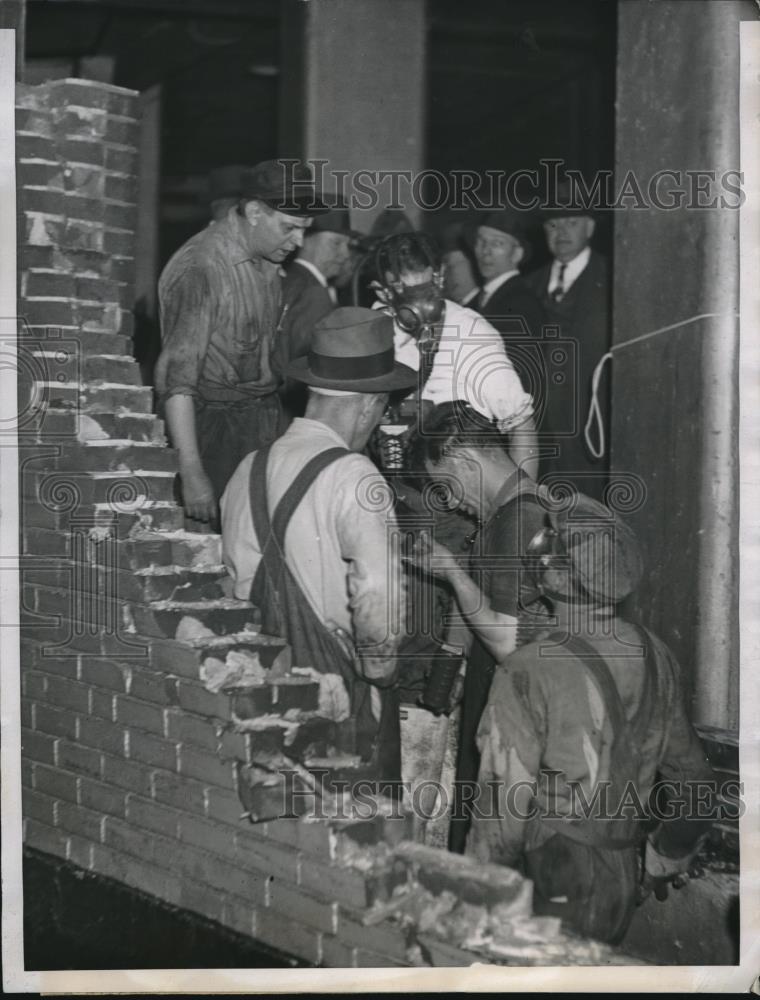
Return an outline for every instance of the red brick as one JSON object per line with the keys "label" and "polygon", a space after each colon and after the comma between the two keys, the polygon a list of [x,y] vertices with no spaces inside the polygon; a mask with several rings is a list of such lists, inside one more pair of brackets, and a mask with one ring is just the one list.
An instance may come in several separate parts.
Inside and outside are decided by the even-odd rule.
{"label": "red brick", "polygon": [[68,556],[68,539],[63,535],[57,532],[40,529],[29,528],[24,531],[24,539],[25,543],[22,552],[38,555],[61,556]]}
{"label": "red brick", "polygon": [[109,659],[83,659],[81,667],[81,679],[84,683],[118,692],[125,692],[127,688],[126,682],[131,668],[125,664],[119,664]]}
{"label": "red brick", "polygon": [[320,897],[333,900],[352,909],[364,909],[372,905],[373,900],[368,878],[353,869],[326,865],[322,862],[304,855],[301,860],[299,884],[305,889]]}
{"label": "red brick", "polygon": [[62,767],[75,773],[85,774],[91,777],[101,778],[102,769],[101,756],[99,751],[69,742],[62,738],[58,743],[57,760],[57,766]]}
{"label": "red brick", "polygon": [[102,815],[94,811],[65,802],[59,802],[57,810],[57,825],[68,832],[78,835],[90,841],[100,842],[101,838],[101,831],[103,819]]}
{"label": "red brick", "polygon": [[66,191],[72,194],[77,194],[90,198],[102,198],[105,187],[105,173],[102,167],[83,165],[69,165],[65,170],[63,179]]}
{"label": "red brick", "polygon": [[197,681],[200,677],[200,653],[196,650],[182,645],[174,640],[156,639],[151,643],[151,664],[156,670],[160,670]]}
{"label": "red brick", "polygon": [[297,823],[299,848],[310,855],[321,859],[328,863],[336,859],[336,835],[327,821],[307,822],[303,820]]}
{"label": "red brick", "polygon": [[260,914],[260,918],[257,922],[256,939],[286,954],[297,956],[315,964],[320,962],[320,934],[312,929],[268,911]]}
{"label": "red brick", "polygon": [[164,730],[163,711],[159,706],[127,696],[115,695],[116,719],[123,724],[163,736]]}
{"label": "red brick", "polygon": [[50,92],[57,105],[62,106],[72,105],[76,107],[99,109],[115,114],[127,115],[136,108],[134,91],[91,80],[66,78],[49,83]]}
{"label": "red brick", "polygon": [[283,818],[269,821],[261,828],[267,837],[279,843],[292,847],[299,848],[299,821],[294,818]]}
{"label": "red brick", "polygon": [[127,797],[127,806],[126,817],[129,822],[145,828],[150,829],[170,837],[177,838],[179,812],[151,801],[141,799],[129,793]]}
{"label": "red brick", "polygon": [[107,119],[105,138],[106,142],[126,146],[137,147],[139,140],[139,126],[136,120],[131,118],[126,118],[109,115]]}
{"label": "red brick", "polygon": [[229,789],[235,788],[231,763],[223,763],[214,753],[186,744],[180,746],[179,755],[179,770],[181,774],[190,776],[211,785]]}
{"label": "red brick", "polygon": [[28,162],[20,165],[19,174],[24,186],[37,186],[63,190],[64,186],[63,165],[58,162],[39,162]]}
{"label": "red brick", "polygon": [[417,934],[417,941],[429,957],[431,964],[435,967],[468,967],[481,959],[477,955],[455,946],[443,940],[430,935]]}
{"label": "red brick", "polygon": [[346,946],[338,938],[325,934],[322,938],[322,966],[326,968],[351,968],[355,966],[355,949]]}
{"label": "red brick", "polygon": [[[102,719],[109,721],[113,721],[114,713],[114,695],[112,691],[108,690],[102,690],[96,687],[92,687],[89,694],[90,700],[90,715]],[[86,661],[87,660],[83,660],[83,666]]]}
{"label": "red brick", "polygon": [[237,760],[247,764],[250,756],[249,747],[249,742],[246,734],[227,731],[222,734],[219,741],[218,752],[221,759],[225,761],[230,760]]}
{"label": "red brick", "polygon": [[122,818],[125,814],[125,796],[123,791],[101,782],[83,776],[80,780],[80,804],[97,811]]}
{"label": "red brick", "polygon": [[[186,812],[203,815],[205,808],[205,790],[204,785],[186,777],[158,771],[153,774],[152,782],[153,796],[156,801],[181,809]],[[181,821],[184,829],[186,820],[193,823],[197,822],[196,818],[183,816]],[[229,830],[225,836],[230,837]],[[216,828],[211,824],[212,829]]]}
{"label": "red brick", "polygon": [[65,859],[67,855],[67,838],[65,833],[49,827],[28,817],[24,822],[24,842],[26,846]]}
{"label": "red brick", "polygon": [[143,668],[133,671],[130,693],[131,697],[158,705],[165,706],[176,704],[176,682],[158,673]]}
{"label": "red brick", "polygon": [[142,762],[168,771],[177,771],[177,745],[162,738],[140,730],[129,730],[129,759]]}
{"label": "red brick", "polygon": [[51,764],[55,763],[55,749],[56,739],[41,732],[37,732],[23,726],[21,733],[21,754],[34,761]]}
{"label": "red brick", "polygon": [[211,890],[208,885],[201,885],[183,877],[180,892],[180,906],[186,910],[204,915],[206,918],[217,921],[221,921],[223,913],[223,895],[218,891]]}
{"label": "red brick", "polygon": [[90,868],[92,853],[92,843],[74,834],[69,834],[67,848],[67,860],[81,868],[87,870]]}
{"label": "red brick", "polygon": [[132,855],[148,862],[152,862],[154,858],[154,848],[157,838],[154,832],[140,829],[133,824],[111,816],[106,816],[103,825],[103,843],[117,851]]}
{"label": "red brick", "polygon": [[35,774],[36,764],[28,760],[22,758],[21,763],[21,781],[23,787],[34,788],[35,784]]}
{"label": "red brick", "polygon": [[65,196],[61,190],[42,188],[34,188],[22,187],[20,193],[22,207],[27,211],[46,213],[53,215],[63,215]]}
{"label": "red brick", "polygon": [[355,951],[355,962],[357,968],[409,967],[408,961],[397,961],[390,957],[367,949],[357,948]]}
{"label": "red brick", "polygon": [[51,675],[48,676],[47,699],[50,703],[69,708],[76,712],[89,713],[89,688],[85,685],[67,678]]}
{"label": "red brick", "polygon": [[399,925],[388,921],[372,926],[365,926],[353,919],[342,908],[337,918],[340,940],[346,945],[363,949],[367,949],[390,957],[404,963],[406,956],[406,938],[403,928]]}
{"label": "red brick", "polygon": [[22,815],[33,819],[51,826],[55,826],[55,799],[47,795],[38,792],[25,786],[22,790]]}
{"label": "red brick", "polygon": [[98,141],[67,139],[59,144],[60,153],[63,159],[75,163],[82,163],[103,166],[105,158],[104,145]]}
{"label": "red brick", "polygon": [[34,729],[53,736],[63,736],[75,739],[77,730],[77,716],[72,712],[65,709],[58,709],[42,704],[36,704],[34,712]]}
{"label": "red brick", "polygon": [[31,729],[34,727],[33,710],[33,704],[27,699],[22,697],[20,707],[20,720],[22,727]]}
{"label": "red brick", "polygon": [[218,788],[212,787],[207,790],[206,803],[206,815],[211,818],[237,826],[241,825],[241,815],[245,811],[236,793]]}
{"label": "red brick", "polygon": [[180,707],[201,716],[228,719],[230,715],[230,696],[221,693],[215,695],[208,691],[200,684],[194,684],[182,679],[178,684],[178,695]]}
{"label": "red brick", "polygon": [[[136,227],[136,219],[137,213],[135,204],[130,204],[105,201],[105,221],[108,228],[127,230],[134,232]],[[41,208],[40,211],[50,211],[50,209]]]}
{"label": "red brick", "polygon": [[24,670],[21,675],[21,694],[32,700],[45,699],[46,685],[46,675],[29,670]]}
{"label": "red brick", "polygon": [[239,863],[247,869],[262,872],[295,885],[298,883],[299,875],[300,856],[297,851],[270,841],[264,836],[259,836],[243,828],[235,834],[236,855]]}
{"label": "red brick", "polygon": [[67,220],[62,235],[58,240],[63,248],[102,253],[109,253],[105,245],[105,235],[101,224],[89,222],[85,220]]}
{"label": "red brick", "polygon": [[26,283],[25,295],[39,297],[57,297],[72,298],[76,293],[76,283],[73,275],[55,271],[37,271],[31,270],[25,274]]}
{"label": "red brick", "polygon": [[193,744],[215,752],[218,742],[217,727],[214,723],[198,717],[186,714],[182,711],[169,709],[165,712],[167,737],[178,742]]}
{"label": "red brick", "polygon": [[250,901],[226,893],[224,899],[224,905],[221,923],[232,930],[250,937],[255,936],[255,910]]}
{"label": "red brick", "polygon": [[107,170],[121,173],[136,174],[138,169],[138,159],[137,152],[129,149],[118,149],[107,145],[105,152],[105,165]]}
{"label": "red brick", "polygon": [[105,231],[103,238],[103,249],[108,254],[118,254],[126,256],[133,256],[135,249],[135,236],[134,232],[115,229],[109,229]]}
{"label": "red brick", "polygon": [[150,766],[130,760],[103,754],[103,779],[107,784],[116,786],[127,791],[131,791],[148,798],[152,793],[152,777],[153,773]]}
{"label": "red brick", "polygon": [[36,159],[51,160],[55,158],[56,146],[54,141],[50,138],[38,135],[32,135],[20,134],[16,136],[16,155],[19,160],[26,159]]}
{"label": "red brick", "polygon": [[175,905],[179,903],[181,884],[180,878],[168,870],[164,870],[145,863],[140,859],[119,853],[103,845],[94,844],[93,849],[93,859],[92,870],[136,888]]}
{"label": "red brick", "polygon": [[103,201],[97,198],[89,198],[77,192],[70,191],[66,193],[65,210],[68,219],[85,221],[91,223],[103,223],[106,214]]}
{"label": "red brick", "polygon": [[72,802],[77,803],[77,790],[78,779],[75,775],[59,769],[36,763],[34,771],[34,784],[35,790]]}
{"label": "red brick", "polygon": [[436,894],[446,890],[454,892],[459,898],[476,905],[494,905],[501,902],[511,902],[522,892],[524,880],[515,870],[495,864],[479,864],[468,857],[452,855],[419,843],[405,842],[395,848],[394,855],[407,866],[413,869],[420,883]]}
{"label": "red brick", "polygon": [[79,742],[102,750],[114,755],[119,756],[124,754],[125,739],[125,730],[120,726],[102,719],[82,717],[79,724]]}
{"label": "red brick", "polygon": [[69,300],[60,300],[49,298],[42,298],[33,300],[25,299],[20,304],[25,320],[30,324],[54,327],[59,326],[77,326],[77,314],[74,304]]}
{"label": "red brick", "polygon": [[[327,933],[336,933],[338,929],[338,904],[325,901],[297,889],[274,877],[268,884],[267,903],[267,913],[271,910],[285,917]],[[262,914],[264,920],[267,914]]]}
{"label": "red brick", "polygon": [[111,173],[106,177],[105,192],[106,199],[112,199],[123,202],[135,202],[137,195],[137,177],[133,174],[122,176]]}

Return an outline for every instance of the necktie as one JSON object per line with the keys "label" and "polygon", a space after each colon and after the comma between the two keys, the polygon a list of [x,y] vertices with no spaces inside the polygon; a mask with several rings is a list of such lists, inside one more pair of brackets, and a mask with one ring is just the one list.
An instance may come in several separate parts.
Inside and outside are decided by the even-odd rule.
{"label": "necktie", "polygon": [[476,310],[480,311],[484,306],[487,300],[487,294],[485,289],[481,288],[476,297],[473,304]]}
{"label": "necktie", "polygon": [[561,301],[565,293],[564,282],[564,278],[566,267],[566,263],[561,263],[558,278],[558,282],[551,294],[554,301],[557,302]]}
{"label": "necktie", "polygon": [[420,385],[424,387],[430,377],[435,359],[435,355],[438,348],[443,328],[442,325],[436,324],[429,332],[428,336],[421,339],[418,343],[418,347],[420,355],[420,364],[421,378]]}

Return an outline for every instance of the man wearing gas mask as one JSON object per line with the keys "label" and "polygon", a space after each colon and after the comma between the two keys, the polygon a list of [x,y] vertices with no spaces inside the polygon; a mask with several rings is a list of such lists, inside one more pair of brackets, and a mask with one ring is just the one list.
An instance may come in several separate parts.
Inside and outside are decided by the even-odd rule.
{"label": "man wearing gas mask", "polygon": [[419,413],[418,424],[424,431],[424,415],[434,405],[459,400],[467,403],[483,416],[494,422],[501,433],[509,435],[509,451],[514,463],[534,479],[537,473],[538,453],[531,395],[525,391],[506,353],[499,333],[477,312],[445,298],[443,292],[444,276],[440,251],[432,239],[420,231],[390,236],[378,246],[375,257],[377,278],[374,286],[379,302],[394,318],[396,359],[418,372]]}

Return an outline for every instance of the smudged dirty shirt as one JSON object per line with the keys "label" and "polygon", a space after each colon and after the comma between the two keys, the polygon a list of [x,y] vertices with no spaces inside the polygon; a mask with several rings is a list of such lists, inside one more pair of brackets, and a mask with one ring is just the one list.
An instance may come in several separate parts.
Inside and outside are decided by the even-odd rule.
{"label": "smudged dirty shirt", "polygon": [[273,343],[281,308],[281,274],[279,265],[253,256],[247,238],[245,218],[235,214],[212,224],[186,242],[171,258],[160,277],[159,292],[162,350],[155,372],[157,394],[161,405],[172,395],[182,394],[213,402],[236,402],[268,395],[276,390],[279,380],[271,365]]}

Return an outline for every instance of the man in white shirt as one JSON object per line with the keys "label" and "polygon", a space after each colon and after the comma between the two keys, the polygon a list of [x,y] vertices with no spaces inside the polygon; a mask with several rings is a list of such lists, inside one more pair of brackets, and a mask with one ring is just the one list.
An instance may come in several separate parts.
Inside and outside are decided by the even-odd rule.
{"label": "man in white shirt", "polygon": [[396,359],[419,373],[418,389],[422,404],[432,405],[459,400],[469,403],[478,413],[493,421],[509,442],[508,450],[515,464],[534,479],[537,471],[537,450],[532,398],[524,388],[506,352],[498,331],[475,311],[443,297],[442,261],[436,244],[424,234],[415,232],[389,237],[379,248],[376,259],[380,280],[376,288],[380,304],[394,315]]}
{"label": "man in white shirt", "polygon": [[[577,488],[597,499],[603,499],[608,469],[608,459],[595,459],[588,450],[583,435],[591,398],[591,382],[594,368],[609,348],[611,330],[609,273],[606,259],[589,245],[595,230],[595,221],[590,211],[571,200],[569,189],[560,186],[556,205],[542,211],[544,232],[553,261],[529,275],[527,279],[540,299],[545,311],[545,322],[559,328],[562,340],[571,342],[574,350],[573,369],[575,377],[554,379],[542,425],[542,442],[553,445],[556,455],[542,463],[542,472],[555,474],[573,481]],[[606,382],[601,388],[600,406],[605,421],[608,413],[608,386]],[[551,361],[547,356],[547,370],[552,371]],[[547,354],[554,345],[546,341]]]}
{"label": "man in white shirt", "polygon": [[399,778],[399,723],[393,691],[377,691],[395,683],[398,665],[397,653],[404,621],[405,591],[397,549],[389,542],[397,524],[393,508],[376,502],[388,490],[374,465],[362,452],[388,401],[388,392],[413,386],[415,373],[394,361],[391,319],[366,309],[340,308],[316,324],[309,354],[288,365],[287,374],[309,386],[307,409],[272,446],[246,456],[230,480],[221,501],[223,553],[238,598],[249,599],[262,611],[262,631],[287,638],[296,665],[339,676],[336,683],[344,685],[357,733],[357,753],[374,762],[377,776],[391,780]]}

